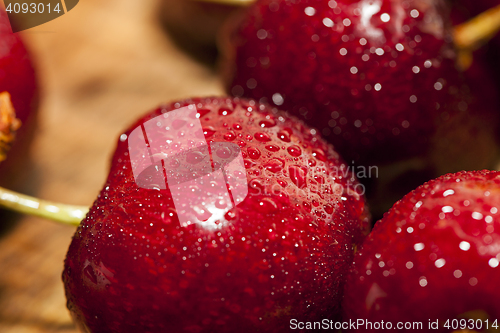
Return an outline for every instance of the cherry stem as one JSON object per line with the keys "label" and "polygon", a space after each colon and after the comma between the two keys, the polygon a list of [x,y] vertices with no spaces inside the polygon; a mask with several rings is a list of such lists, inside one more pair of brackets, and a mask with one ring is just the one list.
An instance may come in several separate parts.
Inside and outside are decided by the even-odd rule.
{"label": "cherry stem", "polygon": [[454,27],[453,32],[454,43],[458,49],[464,50],[474,50],[493,37],[500,29],[500,4],[490,9],[465,22]]}
{"label": "cherry stem", "polygon": [[43,200],[33,197],[5,189],[0,186],[0,207],[2,207],[20,213],[27,214],[44,218],[68,225],[78,226],[90,208],[85,206],[69,205]]}
{"label": "cherry stem", "polygon": [[[18,212],[33,215],[53,220],[62,223],[72,225],[78,225],[85,216],[88,211],[88,207],[68,205],[61,204],[43,200],[14,192],[0,187],[0,206]],[[0,161],[4,160],[12,142],[14,139],[16,130],[21,126],[21,123],[16,117],[15,111],[10,100],[10,94],[7,92],[0,92]]]}

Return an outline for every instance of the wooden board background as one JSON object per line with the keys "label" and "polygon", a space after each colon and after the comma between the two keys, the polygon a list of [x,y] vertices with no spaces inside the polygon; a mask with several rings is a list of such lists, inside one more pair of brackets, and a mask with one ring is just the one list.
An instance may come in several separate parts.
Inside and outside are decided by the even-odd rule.
{"label": "wooden board background", "polygon": [[[25,191],[43,198],[73,204],[90,205],[98,193],[107,175],[109,159],[119,135],[137,117],[161,103],[187,97],[220,94],[224,92],[213,68],[196,60],[205,56],[194,57],[182,50],[162,27],[159,20],[159,1],[186,1],[179,0],[82,0],[75,9],[58,19],[22,33],[36,63],[42,90],[37,131],[30,153],[29,175],[26,175]],[[77,332],[66,309],[61,276],[65,253],[75,229],[33,217],[10,215],[1,219],[0,223],[13,225],[0,234],[0,333],[71,332]]]}
{"label": "wooden board background", "polygon": [[[36,63],[42,90],[38,124],[35,141],[31,147],[29,173],[25,178],[33,184],[25,184],[27,191],[45,199],[74,204],[90,205],[96,197],[107,175],[109,159],[119,135],[134,119],[161,103],[191,96],[221,94],[222,89],[214,69],[199,62],[175,45],[159,21],[158,0],[82,0],[74,9],[58,19],[22,33]],[[11,216],[8,222],[4,216],[0,224],[15,223],[0,236],[0,333],[65,332],[76,332],[66,308],[61,276],[64,257],[75,229],[33,217]]]}

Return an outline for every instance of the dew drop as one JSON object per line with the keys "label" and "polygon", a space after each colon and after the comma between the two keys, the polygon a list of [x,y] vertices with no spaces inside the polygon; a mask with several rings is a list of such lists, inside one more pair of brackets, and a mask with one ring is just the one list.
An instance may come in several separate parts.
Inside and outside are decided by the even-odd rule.
{"label": "dew drop", "polygon": [[272,127],[276,125],[276,121],[273,119],[267,119],[259,122],[259,126],[263,128],[267,128]]}
{"label": "dew drop", "polygon": [[283,160],[276,158],[272,158],[274,159],[269,160],[264,166],[266,169],[274,173],[275,173],[282,170],[284,166],[284,161],[281,161]]}
{"label": "dew drop", "polygon": [[197,109],[198,115],[199,113],[199,118],[201,118],[205,116],[206,115],[212,111],[209,109]]}
{"label": "dew drop", "polygon": [[227,203],[226,201],[222,199],[219,199],[215,201],[215,207],[219,209],[223,209],[227,208]]}
{"label": "dew drop", "polygon": [[233,211],[231,210],[229,211],[224,215],[225,219],[229,221],[234,220],[237,216],[237,214]]}
{"label": "dew drop", "polygon": [[246,169],[252,168],[252,167],[256,165],[253,161],[246,159],[244,161],[244,165]]}
{"label": "dew drop", "polygon": [[312,7],[306,7],[304,11],[307,16],[311,16],[315,15],[316,11],[316,9]]}
{"label": "dew drop", "polygon": [[278,138],[283,141],[285,142],[289,142],[291,141],[290,136],[286,131],[281,131],[277,133]]}
{"label": "dew drop", "polygon": [[258,141],[262,142],[266,142],[271,141],[271,139],[268,134],[260,132],[258,132],[254,134],[255,139]]}
{"label": "dew drop", "polygon": [[200,162],[206,155],[199,151],[195,151],[193,152],[189,152],[186,157],[186,162],[190,163],[191,164],[196,164]]}
{"label": "dew drop", "polygon": [[302,153],[301,148],[296,145],[293,145],[289,147],[288,146],[287,150],[290,155],[294,157],[299,157]]}
{"label": "dew drop", "polygon": [[279,146],[272,144],[270,145],[266,145],[265,148],[270,151],[272,152],[276,152],[280,150]]}
{"label": "dew drop", "polygon": [[229,158],[231,155],[231,150],[227,147],[222,147],[216,151],[217,156],[223,158]]}
{"label": "dew drop", "polygon": [[284,103],[284,99],[282,95],[279,93],[275,93],[274,95],[273,93],[272,99],[275,104],[279,106],[283,104]]}
{"label": "dew drop", "polygon": [[318,148],[316,149],[314,149],[312,155],[317,159],[324,162],[326,159],[325,153],[322,149]]}
{"label": "dew drop", "polygon": [[297,165],[294,165],[289,167],[289,176],[291,180],[297,187],[301,188],[305,187],[306,183],[307,170],[305,167],[301,167]]}
{"label": "dew drop", "polygon": [[231,141],[235,139],[236,137],[236,135],[234,133],[230,132],[226,133],[223,137],[226,141]]}
{"label": "dew drop", "polygon": [[465,241],[461,241],[459,245],[459,248],[464,251],[468,251],[469,250],[471,246],[469,242]]}
{"label": "dew drop", "polygon": [[258,159],[261,155],[261,153],[259,149],[254,147],[250,147],[252,148],[248,148],[247,153],[248,151],[248,154],[251,159]]}
{"label": "dew drop", "polygon": [[220,115],[224,116],[229,115],[233,113],[233,110],[232,110],[228,108],[219,108],[218,113]]}
{"label": "dew drop", "polygon": [[216,131],[211,127],[205,127],[207,128],[203,128],[203,132],[206,138],[211,137]]}

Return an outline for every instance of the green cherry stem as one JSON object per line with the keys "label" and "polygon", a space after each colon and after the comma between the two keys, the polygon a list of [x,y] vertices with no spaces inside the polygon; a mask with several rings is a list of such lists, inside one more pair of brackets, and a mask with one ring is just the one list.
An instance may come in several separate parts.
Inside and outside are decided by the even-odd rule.
{"label": "green cherry stem", "polygon": [[[85,216],[88,211],[88,207],[68,205],[42,200],[22,194],[11,191],[0,187],[0,207],[6,208],[21,213],[33,215],[53,220],[62,223],[72,225],[78,225]],[[0,161],[4,160],[10,148],[12,142],[21,123],[16,117],[16,114],[11,102],[10,95],[8,92],[0,92]]]}
{"label": "green cherry stem", "polygon": [[27,214],[44,218],[61,223],[69,225],[78,226],[90,208],[85,206],[69,205],[43,200],[33,197],[5,189],[0,187],[0,207],[1,207],[20,213]]}

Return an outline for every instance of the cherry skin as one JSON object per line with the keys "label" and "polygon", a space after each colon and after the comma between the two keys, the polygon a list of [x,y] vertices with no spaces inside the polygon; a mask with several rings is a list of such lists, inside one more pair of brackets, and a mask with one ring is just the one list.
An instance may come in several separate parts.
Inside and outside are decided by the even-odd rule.
{"label": "cherry skin", "polygon": [[[360,244],[368,230],[369,223],[363,197],[356,192],[357,187],[338,155],[317,134],[302,123],[273,108],[248,100],[224,98],[205,98],[188,100],[164,106],[146,115],[120,137],[107,181],[89,213],[78,228],[68,251],[63,278],[70,311],[84,332],[274,332],[288,329],[290,319],[339,318],[341,297],[346,274],[356,246]],[[215,221],[181,225],[172,187],[149,189],[139,187],[135,181],[127,145],[133,129],[150,119],[186,106],[190,109],[193,117],[199,117],[206,140],[211,144],[234,143],[240,148],[246,171],[248,194],[244,200]],[[184,198],[202,198],[203,194],[191,188],[183,193]],[[186,160],[196,163],[203,156],[189,151]],[[227,152],[221,149],[211,156],[224,157]],[[189,128],[189,122],[179,122],[180,128]],[[174,164],[179,171],[184,163]]]}
{"label": "cherry skin", "polygon": [[[489,319],[491,325],[500,315],[499,293],[496,282],[500,277],[500,246],[500,171],[472,171],[445,175],[419,187],[399,201],[376,225],[356,256],[346,290],[343,304],[346,320],[361,318],[372,322],[391,321],[395,326],[397,322],[422,322],[426,331],[428,321],[439,321],[440,329],[436,332],[449,332],[443,326],[447,320],[460,319],[483,319],[483,330],[486,326],[484,320]],[[416,333],[419,329],[408,330]]]}

